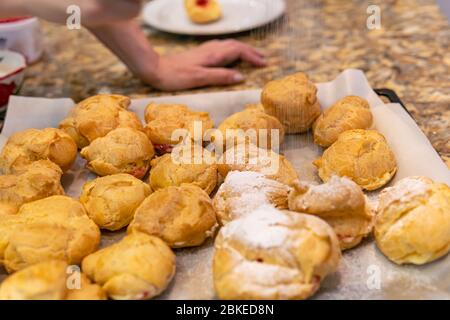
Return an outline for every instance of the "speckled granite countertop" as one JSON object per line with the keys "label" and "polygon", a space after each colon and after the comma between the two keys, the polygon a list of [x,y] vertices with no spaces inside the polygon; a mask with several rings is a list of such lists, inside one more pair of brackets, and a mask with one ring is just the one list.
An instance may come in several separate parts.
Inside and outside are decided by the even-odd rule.
{"label": "speckled granite countertop", "polygon": [[[297,70],[307,72],[315,82],[329,81],[346,68],[358,68],[364,71],[373,87],[388,87],[396,91],[446,163],[450,166],[450,27],[434,0],[395,0],[369,1],[381,6],[383,29],[370,32],[366,27],[368,1],[362,0],[345,1],[337,0],[288,0],[288,15],[271,25],[248,33],[236,35],[238,39],[262,48],[268,57],[269,67],[262,69],[253,69],[244,64],[236,66],[247,76],[245,84],[224,88],[208,88],[189,92],[199,92],[223,90],[237,90],[260,87],[268,80]],[[155,91],[131,75],[120,61],[84,30],[69,31],[64,27],[43,23],[47,51],[42,61],[30,67],[21,94],[30,96],[63,97],[69,96],[77,101],[104,89],[134,97],[168,94]],[[160,53],[171,52],[194,46],[207,39],[170,35],[146,29],[149,38]]]}

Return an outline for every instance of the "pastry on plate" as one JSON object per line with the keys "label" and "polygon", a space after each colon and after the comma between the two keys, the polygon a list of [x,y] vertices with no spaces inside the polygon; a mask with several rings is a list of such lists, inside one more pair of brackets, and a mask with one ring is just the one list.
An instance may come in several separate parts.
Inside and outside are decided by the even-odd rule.
{"label": "pastry on plate", "polygon": [[283,156],[269,149],[263,149],[251,144],[246,144],[244,143],[228,149],[220,157],[217,163],[219,171],[222,177],[226,177],[229,171],[252,171],[259,172],[272,179],[284,184],[289,185],[298,179],[298,175],[292,164]]}
{"label": "pastry on plate", "polygon": [[151,161],[151,169],[149,177],[149,183],[153,190],[156,190],[170,186],[179,186],[184,183],[191,183],[201,188],[209,194],[215,189],[218,182],[218,169],[214,155],[199,145],[191,144],[176,146],[171,154],[166,154]]}
{"label": "pastry on plate", "polygon": [[340,252],[338,240],[332,228],[324,221],[314,216],[278,210],[270,206],[263,206],[252,213],[229,223],[222,228],[215,242],[215,250],[213,260],[213,275],[215,291],[219,299],[232,300],[268,300],[305,299],[311,296],[319,289],[321,281],[329,274],[336,270],[340,259]]}
{"label": "pastry on plate", "polygon": [[248,141],[262,148],[271,148],[278,149],[280,145],[284,142],[284,127],[277,118],[265,113],[264,108],[260,105],[248,105],[243,111],[233,114],[222,122],[215,133],[213,135],[213,142],[218,145],[223,145],[224,149],[228,146],[234,145]]}
{"label": "pastry on plate", "polygon": [[320,115],[313,126],[314,136],[314,142],[323,147],[328,147],[334,143],[342,132],[355,129],[367,129],[371,127],[373,119],[369,104],[366,99],[355,96],[347,96],[337,102]]}
{"label": "pastry on plate", "polygon": [[79,264],[82,258],[96,250],[100,241],[100,231],[96,224],[88,217],[82,204],[74,199],[64,196],[57,195],[22,205],[16,215],[8,215],[0,218],[0,262],[9,273],[14,272],[36,263],[54,259],[63,260],[70,264]]}
{"label": "pastry on plate", "polygon": [[143,178],[147,172],[150,166],[150,161],[154,155],[154,148],[146,135],[141,131],[129,128],[119,128],[110,132],[105,136],[95,140],[88,146],[82,149],[80,153],[83,158],[87,160],[87,168],[100,176],[111,175],[121,173],[127,173],[139,178]]}
{"label": "pastry on plate", "polygon": [[315,215],[326,221],[334,230],[339,240],[340,244],[341,250],[350,249],[360,243],[372,230],[374,219],[374,215],[364,194],[360,187],[350,179],[333,176],[327,183],[320,185],[312,185],[298,181],[294,186],[289,196],[289,209],[297,212]]}
{"label": "pastry on plate", "polygon": [[222,12],[221,7],[218,0],[184,0],[185,4],[186,11],[191,21],[198,24],[205,24],[217,21],[221,18]]}
{"label": "pastry on plate", "polygon": [[29,129],[15,133],[9,138],[0,155],[0,167],[4,174],[16,173],[21,171],[29,164],[34,161],[41,160],[49,160],[60,166],[63,171],[67,171],[71,167],[77,156],[77,148],[75,143],[71,137],[63,131],[55,128],[47,128],[42,130],[36,129]]}
{"label": "pastry on plate", "polygon": [[356,130],[348,130],[339,135],[337,141],[326,150],[321,157],[313,162],[318,169],[318,173],[321,179],[326,183],[333,175],[344,176],[350,178],[364,189],[369,191],[378,189],[387,184],[395,174],[397,170],[396,160],[393,152],[382,134],[374,130],[366,130],[358,129]]}
{"label": "pastry on plate", "polygon": [[83,186],[82,193],[80,197],[80,201],[86,209],[88,215],[100,228],[112,231],[118,230],[126,226],[130,223],[137,208],[151,192],[151,188],[145,183],[129,174],[117,174],[98,178],[88,182]]}
{"label": "pastry on plate", "polygon": [[[151,103],[146,107],[145,116],[146,125],[145,130],[148,136],[155,147],[158,154],[170,153],[174,145],[179,144],[188,134],[194,140],[198,140],[202,141],[204,133],[208,130],[213,128],[214,124],[212,120],[207,112],[199,112],[191,110],[186,105],[170,104],[159,104]],[[196,126],[198,130],[194,130]]]}
{"label": "pastry on plate", "polygon": [[262,174],[258,172],[246,171],[231,171],[227,176],[224,182],[220,187],[213,200],[213,205],[216,211],[217,217],[219,221],[222,225],[251,213],[262,205],[272,205],[279,209],[288,209],[288,195],[291,188],[288,186],[277,181],[267,178]]}
{"label": "pastry on plate", "polygon": [[[50,260],[32,265],[13,274],[6,278],[0,285],[0,300],[102,300],[106,299],[105,294],[100,286],[91,283],[85,275],[79,272],[76,274],[68,274],[68,266],[67,262],[60,260]],[[73,284],[74,288],[68,288]]]}
{"label": "pastry on plate", "polygon": [[159,238],[142,233],[137,232],[128,235],[118,242],[96,252],[83,259],[82,266],[82,271],[91,279],[96,283],[100,284],[110,298],[118,300],[143,300],[150,299],[160,294],[169,284],[175,273],[175,255],[167,245]]}
{"label": "pastry on plate", "polygon": [[150,235],[159,237],[167,243],[170,247],[177,248],[197,246],[201,245],[207,238],[212,237],[217,226],[216,215],[211,200],[206,192],[194,185],[190,184],[183,184],[177,188],[173,186],[158,190],[145,199],[143,203],[137,209],[133,220],[128,228],[128,233],[139,232],[143,232]]}
{"label": "pastry on plate", "polygon": [[48,160],[39,160],[31,163],[24,167],[22,171],[16,174],[4,175],[0,175],[0,214],[13,214],[17,212],[22,204],[41,199],[53,195],[63,195],[64,191],[60,181],[62,174],[62,170],[55,164]]}
{"label": "pastry on plate", "polygon": [[420,265],[431,262],[444,256],[450,251],[450,188],[447,184],[435,183],[426,177],[411,177],[400,180],[392,187],[384,189],[380,194],[375,226],[375,238],[378,247],[384,255],[397,264],[415,264]]}
{"label": "pastry on plate", "polygon": [[279,119],[284,126],[287,133],[301,133],[309,130],[321,112],[321,108],[317,99],[317,88],[308,78],[304,73],[296,73],[280,79],[271,81],[264,86],[261,98],[261,101],[267,114],[274,116]]}
{"label": "pastry on plate", "polygon": [[129,98],[121,95],[101,94],[83,100],[73,107],[68,116],[59,124],[59,128],[68,133],[75,141],[80,149],[87,146],[96,139],[104,136],[111,131],[117,128],[132,128],[138,130],[142,130],[142,125],[136,114],[127,110],[131,102]]}

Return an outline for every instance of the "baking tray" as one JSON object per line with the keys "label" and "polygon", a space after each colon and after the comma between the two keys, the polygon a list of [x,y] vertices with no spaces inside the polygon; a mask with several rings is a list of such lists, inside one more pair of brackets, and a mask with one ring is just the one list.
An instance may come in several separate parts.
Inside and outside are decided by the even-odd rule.
{"label": "baking tray", "polygon": [[[368,237],[361,245],[344,253],[337,272],[324,279],[320,290],[312,299],[450,299],[450,257],[448,256],[424,266],[398,266],[390,262],[378,251],[372,238]],[[318,96],[321,105],[326,108],[345,95],[357,95],[368,99],[373,114],[375,128],[384,134],[396,156],[399,169],[393,183],[404,177],[414,175],[424,175],[438,181],[450,184],[450,172],[428,140],[392,92],[387,89],[372,90],[362,71],[356,70],[346,70],[331,82],[318,84]],[[177,272],[172,282],[167,289],[158,299],[215,299],[213,287],[211,265],[213,253],[213,240],[209,241],[200,247],[176,250],[177,260]],[[55,127],[73,105],[73,101],[69,99],[56,99],[11,97],[3,132],[0,136],[0,143],[13,133],[31,127],[38,128]],[[242,91],[212,93],[183,96],[173,96],[133,100],[131,109],[143,119],[145,106],[150,102],[163,103],[185,103],[195,109],[209,112],[217,125],[228,116],[240,110],[248,103],[254,103],[259,100],[260,90]],[[297,170],[302,180],[314,182],[320,182],[315,169],[311,162],[324,151],[313,143],[312,135],[308,133],[300,135],[288,135],[281,150]],[[95,177],[84,168],[84,161],[78,158],[72,169],[63,176],[63,184],[68,195],[78,197],[83,183]],[[102,248],[121,239],[126,233],[122,232],[102,232]],[[385,104],[377,94],[387,97],[395,103]],[[372,202],[377,200],[377,192],[367,194]],[[0,271],[0,280],[7,275]]]}

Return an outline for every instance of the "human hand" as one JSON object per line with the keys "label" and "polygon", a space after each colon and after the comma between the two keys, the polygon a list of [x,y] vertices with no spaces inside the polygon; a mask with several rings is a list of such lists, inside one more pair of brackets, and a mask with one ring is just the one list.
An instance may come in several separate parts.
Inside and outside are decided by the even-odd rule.
{"label": "human hand", "polygon": [[149,72],[140,75],[143,80],[158,89],[166,91],[173,91],[212,85],[229,85],[238,83],[244,81],[243,75],[235,70],[229,69],[224,67],[237,60],[242,60],[260,68],[267,64],[262,53],[250,46],[241,42],[234,40],[215,40],[204,43],[200,46],[182,53],[160,57],[154,69]]}

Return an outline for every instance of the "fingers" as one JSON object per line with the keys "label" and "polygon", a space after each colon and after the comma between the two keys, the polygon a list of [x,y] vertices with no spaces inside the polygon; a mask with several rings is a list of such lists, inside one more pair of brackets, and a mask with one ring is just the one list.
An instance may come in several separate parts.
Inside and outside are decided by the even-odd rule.
{"label": "fingers", "polygon": [[221,68],[201,68],[197,74],[197,76],[194,82],[195,87],[200,87],[214,85],[230,85],[240,83],[245,80],[243,75],[237,71],[229,69]]}
{"label": "fingers", "polygon": [[202,49],[210,53],[206,55],[207,58],[202,65],[207,66],[225,66],[239,59],[258,67],[262,67],[266,65],[263,53],[249,45],[235,40],[218,41],[216,40],[205,43]]}

